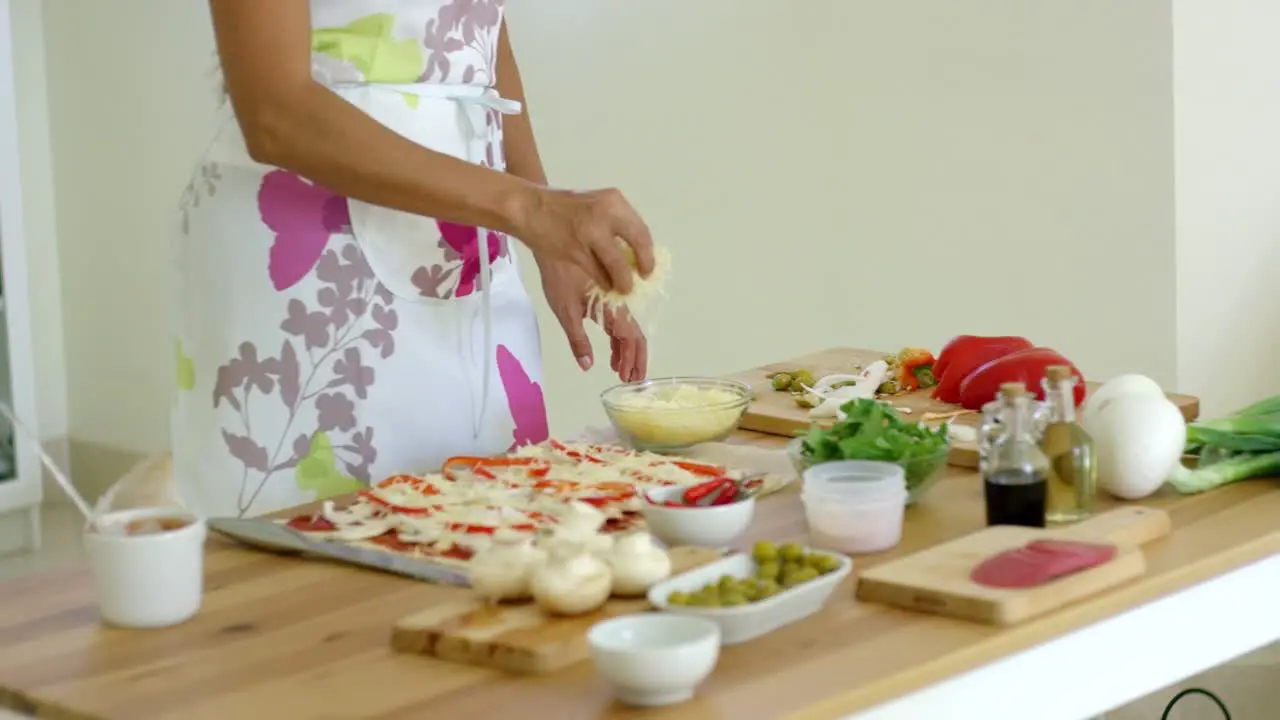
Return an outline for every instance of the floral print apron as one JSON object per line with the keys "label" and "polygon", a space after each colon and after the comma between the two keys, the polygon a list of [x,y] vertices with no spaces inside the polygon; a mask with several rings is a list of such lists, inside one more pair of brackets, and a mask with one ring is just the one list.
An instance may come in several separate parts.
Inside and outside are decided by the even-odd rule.
{"label": "floral print apron", "polygon": [[[184,504],[204,516],[251,516],[358,489],[389,474],[433,470],[451,455],[493,454],[548,437],[537,324],[505,235],[383,208],[336,195],[293,173],[252,162],[228,107],[224,121],[183,196],[174,247],[178,383],[172,425],[175,479]],[[503,0],[311,0],[313,76],[384,125],[421,146],[503,170],[501,116],[520,110],[493,90]]]}

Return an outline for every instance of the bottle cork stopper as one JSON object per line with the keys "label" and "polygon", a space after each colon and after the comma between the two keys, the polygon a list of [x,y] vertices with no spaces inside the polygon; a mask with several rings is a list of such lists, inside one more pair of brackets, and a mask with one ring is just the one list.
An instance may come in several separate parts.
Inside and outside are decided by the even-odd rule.
{"label": "bottle cork stopper", "polygon": [[1070,367],[1061,365],[1048,366],[1045,371],[1045,376],[1048,381],[1055,383],[1067,380],[1073,377]]}
{"label": "bottle cork stopper", "polygon": [[1025,383],[1015,382],[1001,384],[999,391],[1001,397],[1010,398],[1019,397],[1027,394]]}

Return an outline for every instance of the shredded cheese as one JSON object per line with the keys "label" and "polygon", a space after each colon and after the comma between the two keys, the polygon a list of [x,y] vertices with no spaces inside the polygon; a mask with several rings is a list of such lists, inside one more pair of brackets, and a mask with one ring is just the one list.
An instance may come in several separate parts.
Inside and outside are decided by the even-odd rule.
{"label": "shredded cheese", "polygon": [[630,293],[623,295],[614,290],[605,291],[592,282],[587,292],[587,312],[589,317],[602,325],[604,311],[614,311],[625,307],[636,317],[642,315],[647,307],[664,295],[670,274],[671,256],[667,248],[654,246],[654,267],[648,278],[640,277],[634,251],[629,244],[622,243],[623,252],[633,270],[633,286]]}
{"label": "shredded cheese", "polygon": [[731,431],[736,425],[742,413],[741,396],[727,389],[683,384],[650,386],[631,392],[623,392],[612,398],[615,406],[611,414],[619,429],[643,443],[671,447],[692,445],[713,440]]}

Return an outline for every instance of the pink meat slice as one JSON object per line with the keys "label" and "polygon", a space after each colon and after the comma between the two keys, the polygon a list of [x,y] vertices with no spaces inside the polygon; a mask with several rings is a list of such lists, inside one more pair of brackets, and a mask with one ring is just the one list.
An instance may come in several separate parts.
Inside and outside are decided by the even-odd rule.
{"label": "pink meat slice", "polygon": [[970,579],[980,585],[998,588],[1026,588],[1038,586],[1057,578],[1103,564],[1114,557],[1116,550],[1115,546],[1069,541],[1044,540],[1032,542],[1024,546],[1000,553],[981,562],[971,573]]}
{"label": "pink meat slice", "polygon": [[1114,545],[1063,540],[1038,540],[1030,543],[1025,547],[1030,550],[1063,557],[1077,558],[1081,561],[1089,560],[1091,566],[1104,563],[1115,557],[1117,549]]}

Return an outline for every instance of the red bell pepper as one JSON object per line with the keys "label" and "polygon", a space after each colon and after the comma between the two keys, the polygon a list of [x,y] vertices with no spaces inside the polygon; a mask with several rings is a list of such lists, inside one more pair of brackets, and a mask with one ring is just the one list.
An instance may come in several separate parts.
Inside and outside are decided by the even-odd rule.
{"label": "red bell pepper", "polygon": [[964,350],[976,341],[984,340],[983,336],[961,335],[953,338],[945,345],[937,356],[933,368],[935,377],[940,381],[958,352]]}
{"label": "red bell pepper", "polygon": [[1031,349],[1034,344],[1022,337],[994,337],[992,338],[979,338],[954,351],[946,372],[941,378],[933,393],[933,397],[943,402],[958,404],[961,400],[961,386],[964,380],[981,366],[996,359],[1023,350]]}
{"label": "red bell pepper", "polygon": [[1085,394],[1085,381],[1078,369],[1066,358],[1052,349],[1039,347],[1009,354],[984,364],[966,378],[960,388],[962,408],[978,411],[985,404],[995,399],[1002,383],[1021,382],[1042,401],[1045,397],[1042,382],[1047,368],[1054,365],[1064,365],[1070,367],[1073,375],[1077,378],[1074,393],[1074,399],[1077,406],[1083,401]]}

